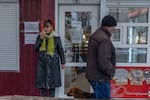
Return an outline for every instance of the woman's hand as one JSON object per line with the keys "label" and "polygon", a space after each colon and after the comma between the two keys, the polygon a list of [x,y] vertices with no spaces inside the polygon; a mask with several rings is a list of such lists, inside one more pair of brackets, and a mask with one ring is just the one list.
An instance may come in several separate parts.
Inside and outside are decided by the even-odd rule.
{"label": "woman's hand", "polygon": [[40,34],[40,38],[42,39],[46,36],[46,32],[43,30]]}

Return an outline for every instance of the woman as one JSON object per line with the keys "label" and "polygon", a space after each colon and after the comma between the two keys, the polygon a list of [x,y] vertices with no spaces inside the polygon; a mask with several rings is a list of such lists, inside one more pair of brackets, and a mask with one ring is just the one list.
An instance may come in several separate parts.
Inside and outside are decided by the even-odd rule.
{"label": "woman", "polygon": [[[60,87],[61,85],[60,67],[60,63],[61,63],[62,70],[64,67],[65,61],[63,48],[62,45],[61,40],[59,36],[54,36],[54,34],[55,34],[53,29],[52,22],[51,20],[47,20],[44,22],[43,29],[43,30],[39,35],[36,40],[35,47],[35,49],[39,54],[37,68],[37,74],[36,85],[41,91],[41,96],[48,96],[48,92],[50,92],[50,97],[54,97],[55,95],[55,89],[56,87]],[[60,61],[59,60],[60,57]]]}

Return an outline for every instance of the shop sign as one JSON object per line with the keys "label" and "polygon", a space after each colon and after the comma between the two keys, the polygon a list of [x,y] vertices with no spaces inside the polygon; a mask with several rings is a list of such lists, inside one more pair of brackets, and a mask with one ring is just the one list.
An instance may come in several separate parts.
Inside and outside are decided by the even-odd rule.
{"label": "shop sign", "polygon": [[118,98],[116,97],[125,98],[148,98],[150,94],[150,68],[148,67],[117,67],[115,75],[116,76],[112,79],[111,84],[111,94],[112,98]]}

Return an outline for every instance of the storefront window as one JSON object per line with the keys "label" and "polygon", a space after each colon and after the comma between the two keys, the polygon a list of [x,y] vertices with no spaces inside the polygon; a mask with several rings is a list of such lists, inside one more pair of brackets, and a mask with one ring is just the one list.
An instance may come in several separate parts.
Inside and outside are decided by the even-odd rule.
{"label": "storefront window", "polygon": [[[147,7],[133,7],[129,6],[131,7],[108,7],[107,12],[109,14],[113,16],[114,16],[117,21],[118,25],[116,26],[121,28],[117,28],[116,32],[113,33],[111,39],[116,49],[116,53],[117,63],[138,63],[147,64],[148,53],[147,51],[149,48],[148,39],[149,35],[148,37],[149,29],[148,31],[149,25],[148,27],[149,19],[148,21],[149,15],[149,8]],[[114,43],[118,42],[117,43],[117,44]]]}
{"label": "storefront window", "polygon": [[146,63],[147,53],[147,49],[145,48],[116,48],[117,58],[117,62],[122,63]]}
{"label": "storefront window", "polygon": [[112,33],[111,40],[114,42],[120,42],[121,38],[121,33],[120,35],[121,31],[118,27],[115,32]]}
{"label": "storefront window", "polygon": [[90,12],[76,12],[72,11],[74,12],[65,12],[65,50],[66,58],[66,62],[84,62],[88,61],[86,60],[88,44],[88,41],[91,34],[91,25],[92,13]]}
{"label": "storefront window", "polygon": [[129,26],[131,27],[127,27],[127,44],[147,44],[147,37],[148,31],[148,27],[143,27],[137,26],[139,27]]}
{"label": "storefront window", "polygon": [[110,7],[108,10],[108,14],[113,15],[117,20],[117,22],[123,23],[127,23],[131,22],[136,23],[147,23],[148,21],[148,8],[144,7],[137,7],[139,8],[133,7]]}
{"label": "storefront window", "polygon": [[65,93],[66,94],[69,90],[69,89],[73,87],[77,87],[83,90],[83,91],[90,92],[90,85],[88,81],[85,76],[85,68],[87,67],[75,67],[71,66],[73,67],[66,67],[65,70],[65,91],[64,89]]}

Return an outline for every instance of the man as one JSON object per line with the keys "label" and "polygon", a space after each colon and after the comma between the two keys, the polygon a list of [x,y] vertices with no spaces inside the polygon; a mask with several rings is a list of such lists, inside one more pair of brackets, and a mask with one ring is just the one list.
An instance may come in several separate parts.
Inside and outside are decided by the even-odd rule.
{"label": "man", "polygon": [[116,57],[115,50],[115,49],[110,39],[111,33],[115,31],[115,27],[117,24],[115,18],[109,15],[106,15],[102,20],[101,27],[93,33],[90,37],[88,47],[87,65],[86,72],[86,76],[92,87],[94,91],[96,98],[109,99],[110,97],[110,81],[113,76],[115,72]]}
{"label": "man", "polygon": [[59,36],[55,36],[55,33],[53,29],[53,25],[51,20],[46,20],[44,23],[43,31],[41,32],[37,38],[35,45],[35,49],[39,54],[37,68],[37,74],[36,85],[41,91],[41,96],[48,96],[48,92],[50,92],[50,97],[54,97],[55,95],[55,88],[61,86],[61,81],[60,64],[61,62],[61,67],[64,68],[65,60],[64,53],[60,37]]}

